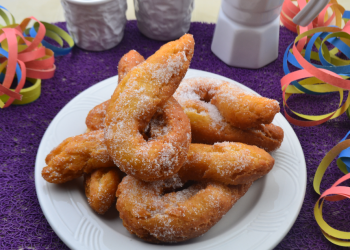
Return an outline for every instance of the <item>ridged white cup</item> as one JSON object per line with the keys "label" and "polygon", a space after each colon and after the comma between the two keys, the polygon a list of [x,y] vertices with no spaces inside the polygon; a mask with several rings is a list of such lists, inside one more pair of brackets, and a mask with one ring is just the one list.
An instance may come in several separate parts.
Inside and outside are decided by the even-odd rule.
{"label": "ridged white cup", "polygon": [[122,40],[124,33],[124,29],[126,22],[126,13],[127,5],[126,0],[60,0],[65,11],[65,16],[67,23],[67,29],[72,36],[77,46],[84,49],[94,51],[100,51],[107,50],[117,45]]}
{"label": "ridged white cup", "polygon": [[186,33],[190,29],[191,16],[194,6],[194,0],[134,0],[135,9],[135,13],[137,20],[137,24],[140,31],[142,33],[146,36],[155,40],[166,41],[177,39]]}

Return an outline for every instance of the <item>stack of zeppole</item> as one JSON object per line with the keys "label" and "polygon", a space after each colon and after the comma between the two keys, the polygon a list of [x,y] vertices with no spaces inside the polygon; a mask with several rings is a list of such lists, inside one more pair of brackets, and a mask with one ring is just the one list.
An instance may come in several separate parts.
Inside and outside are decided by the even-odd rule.
{"label": "stack of zeppole", "polygon": [[153,55],[146,60],[134,50],[123,56],[118,65],[119,83],[111,98],[92,109],[86,118],[87,132],[65,140],[46,157],[47,166],[43,168],[42,175],[45,180],[52,183],[63,183],[84,176],[85,194],[92,209],[101,215],[115,204],[124,225],[130,233],[134,234],[146,241],[156,243],[166,242],[173,243],[187,240],[202,235],[218,222],[248,190],[254,181],[267,174],[273,168],[274,160],[268,152],[279,148],[283,139],[283,129],[270,123],[280,108],[276,101],[251,94],[231,83],[215,79],[203,78],[183,79],[189,67],[194,51],[194,41],[192,36],[187,34],[175,41],[165,44]]}

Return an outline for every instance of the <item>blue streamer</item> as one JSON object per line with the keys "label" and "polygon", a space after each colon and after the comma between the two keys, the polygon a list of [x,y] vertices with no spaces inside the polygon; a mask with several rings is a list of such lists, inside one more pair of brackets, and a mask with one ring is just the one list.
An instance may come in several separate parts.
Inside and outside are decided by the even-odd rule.
{"label": "blue streamer", "polygon": [[345,11],[343,14],[343,18],[346,19],[350,19],[350,11]]}
{"label": "blue streamer", "polygon": [[5,10],[8,11],[6,8],[1,5],[0,4],[0,8]]}
{"label": "blue streamer", "polygon": [[[53,45],[43,40],[42,41],[41,43],[47,48],[50,49],[54,52],[54,56],[61,56],[66,55],[70,53],[72,49],[72,47],[64,48],[60,48]],[[35,31],[34,25],[29,31],[29,36],[35,38],[37,34],[36,29]]]}
{"label": "blue streamer", "polygon": [[[19,66],[17,62],[16,65],[16,71],[17,79],[17,83],[18,85],[21,80],[22,76],[22,72],[20,67]],[[0,46],[0,54],[6,57],[7,59],[8,57],[8,52],[2,48]],[[2,82],[4,81],[2,80],[1,80]]]}
{"label": "blue streamer", "polygon": [[[300,69],[304,69],[303,68],[297,61],[293,54],[289,52],[290,49],[293,44],[292,42],[288,47],[284,55],[283,62],[283,68],[284,72],[286,75],[290,73],[290,71],[288,67],[288,62],[289,62],[296,67]],[[326,95],[329,93],[320,93],[311,91],[307,89],[297,82],[298,81],[294,81],[290,84],[296,87],[299,90],[307,94],[314,95]]]}
{"label": "blue streamer", "polygon": [[[345,165],[348,172],[349,174],[350,172],[350,148],[348,148],[344,150],[339,154],[338,160],[343,162]],[[347,134],[340,142],[344,141],[350,134],[350,130]]]}

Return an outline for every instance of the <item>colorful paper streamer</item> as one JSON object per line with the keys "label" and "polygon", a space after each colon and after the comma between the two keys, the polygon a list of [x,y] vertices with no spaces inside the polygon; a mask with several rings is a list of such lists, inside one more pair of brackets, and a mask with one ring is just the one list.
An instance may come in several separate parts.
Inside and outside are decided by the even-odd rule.
{"label": "colorful paper streamer", "polygon": [[[338,168],[345,174],[346,174],[350,173],[350,148],[347,148],[340,153],[338,158],[337,161]],[[340,141],[342,142],[347,138],[349,137],[350,133],[349,131],[348,134]]]}
{"label": "colorful paper streamer", "polygon": [[[283,61],[283,68],[286,75],[281,80],[281,85],[283,93],[283,99],[284,113],[288,121],[293,124],[300,126],[313,126],[321,124],[327,121],[338,117],[349,109],[350,105],[350,96],[349,94],[344,102],[344,91],[349,92],[350,88],[350,60],[345,60],[337,56],[339,51],[348,58],[350,58],[350,22],[346,23],[343,29],[340,28],[342,15],[350,17],[350,13],[345,11],[336,1],[331,1],[329,5],[324,9],[317,19],[307,27],[298,27],[302,32],[286,50]],[[288,98],[294,94],[324,95],[334,92],[338,92],[340,97],[338,108],[330,113],[322,115],[308,115],[296,112],[290,109],[287,103]],[[295,6],[290,0],[285,2],[284,10],[291,16],[300,11],[299,7]],[[338,26],[313,28],[313,26],[319,26],[328,24],[335,18]],[[328,8],[332,8],[333,12],[333,16],[325,20]],[[297,116],[306,120],[301,120],[294,118],[288,114],[287,110],[289,110]],[[306,4],[306,0],[298,0],[298,4],[303,8]],[[288,64],[290,64],[299,69],[291,73]],[[320,62],[320,64],[314,64],[311,60]],[[333,49],[327,49],[331,45]],[[318,51],[313,51],[314,47]]]}
{"label": "colorful paper streamer", "polygon": [[[339,201],[350,197],[350,187],[340,186],[341,183],[349,179],[350,179],[350,174],[348,173],[337,181],[328,189],[324,191],[316,203],[314,209],[314,214],[316,221],[320,227],[324,235],[328,240],[337,245],[350,247],[350,232],[346,232],[342,231],[332,228],[329,224],[324,221],[322,214],[323,205],[325,200],[333,202]],[[319,165],[315,174],[313,183],[314,189],[320,195],[320,186],[325,172],[329,165],[337,156],[342,157],[349,159],[350,153],[350,140],[344,140],[350,135],[349,131],[348,134],[334,147],[328,152]]]}
{"label": "colorful paper streamer", "polygon": [[[13,16],[9,12],[6,16],[7,9],[0,5],[0,16],[5,23],[5,26],[0,26],[0,73],[4,76],[1,78],[0,91],[0,108],[5,108],[12,104],[25,104],[35,100],[40,96],[41,82],[36,79],[47,79],[53,77],[56,67],[54,64],[54,56],[65,55],[69,53],[74,45],[74,42],[68,33],[54,25],[43,22],[39,22],[35,17],[30,17],[23,20],[20,24],[16,24]],[[55,46],[43,40],[45,36],[50,38],[57,42],[59,46]],[[34,84],[31,87],[23,89],[26,79]],[[9,89],[15,79],[18,85],[13,89]],[[36,21],[32,27],[26,28],[31,20]],[[64,48],[64,41],[67,43],[68,47]]]}

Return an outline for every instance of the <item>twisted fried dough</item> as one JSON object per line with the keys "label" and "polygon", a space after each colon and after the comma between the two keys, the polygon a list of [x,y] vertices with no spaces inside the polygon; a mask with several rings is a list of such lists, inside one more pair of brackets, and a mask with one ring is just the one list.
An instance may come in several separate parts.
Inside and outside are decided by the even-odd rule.
{"label": "twisted fried dough", "polygon": [[[166,44],[144,62],[132,69],[124,78],[117,87],[110,101],[105,119],[105,130],[104,128],[107,149],[110,155],[122,171],[141,179],[149,181],[164,179],[176,173],[180,168],[186,157],[190,139],[185,131],[189,131],[191,127],[185,128],[180,128],[182,131],[172,138],[146,141],[139,131],[144,131],[159,107],[162,107],[175,91],[185,74],[188,68],[193,55],[194,47],[194,41],[192,35],[185,35],[178,40]],[[172,115],[178,119],[178,125],[186,117],[182,111]]]}
{"label": "twisted fried dough", "polygon": [[116,199],[115,195],[119,184],[122,180],[123,174],[119,169],[114,167],[115,168],[106,168],[98,169],[94,171],[90,174],[84,174],[84,179],[85,193],[88,200],[89,206],[95,211],[100,214],[104,214],[114,203]]}
{"label": "twisted fried dough", "polygon": [[60,144],[48,154],[45,160],[47,166],[43,168],[42,175],[45,180],[52,183],[63,183],[80,177],[84,172],[88,173],[98,168],[103,168],[115,166],[113,161],[107,151],[104,141],[104,135],[102,130],[92,131],[92,132],[68,138]]}
{"label": "twisted fried dough", "polygon": [[251,185],[251,182],[243,185],[229,186],[216,182],[207,182],[203,181],[194,183],[179,192],[175,190],[184,185],[181,180],[174,178],[169,180],[153,182],[144,182],[130,176],[126,176],[118,187],[117,194],[117,209],[124,225],[130,233],[135,234],[143,240],[154,243],[169,242],[173,243],[188,240],[201,235],[208,231],[212,226],[216,224],[247,191]]}
{"label": "twisted fried dough", "polygon": [[[274,164],[274,159],[266,152],[262,149],[240,143],[225,142],[212,145],[198,144],[190,144],[188,153],[185,161],[177,174],[184,180],[211,180],[233,185],[243,184],[254,181],[268,173],[272,168]],[[49,155],[55,155],[53,162],[62,162],[64,160],[72,166],[76,166],[94,162],[89,159],[89,155],[91,151],[95,151],[93,157],[98,158],[100,162],[109,162],[107,166],[115,166],[105,149],[98,151],[79,145],[79,142],[69,145],[67,149],[65,147],[65,140],[61,145],[57,146],[65,153],[59,154],[53,151]],[[50,162],[49,166],[43,169],[43,176],[47,181],[55,183],[61,183],[79,177],[84,171],[79,168],[74,168],[68,172],[64,165],[54,171],[52,165],[54,163]],[[151,140],[164,137],[166,131],[165,120],[161,111],[154,116],[149,125],[148,129],[144,134],[145,139]],[[90,137],[89,140],[90,145],[100,145],[101,140],[103,140],[103,134],[100,129],[95,137]],[[74,154],[67,154],[66,151],[69,151],[72,146],[78,150],[80,155],[85,155],[84,163]],[[65,172],[65,178],[56,181],[57,175],[63,175],[62,172]],[[84,169],[87,172],[91,172],[96,166],[92,167]]]}
{"label": "twisted fried dough", "polygon": [[194,143],[200,143],[213,144],[217,142],[223,142],[227,141],[234,142],[241,142],[251,145],[255,145],[268,151],[272,151],[278,149],[282,143],[284,134],[282,129],[276,125],[270,124],[265,125],[263,124],[259,125],[255,128],[247,129],[242,129],[232,126],[220,113],[217,107],[210,103],[214,98],[219,89],[225,82],[221,80],[210,78],[197,77],[183,80],[176,92],[175,91],[174,97],[180,104],[189,118],[191,123],[192,141]]}
{"label": "twisted fried dough", "polygon": [[230,185],[237,185],[252,182],[266,175],[272,168],[274,164],[274,158],[264,150],[257,147],[239,143],[226,142],[222,143],[217,143],[213,145],[195,144],[191,144],[187,158],[187,159],[178,173],[179,177],[183,180],[192,180],[196,181],[207,180],[216,181]]}
{"label": "twisted fried dough", "polygon": [[253,129],[243,130],[232,126],[224,120],[222,116],[217,116],[217,120],[212,119],[210,115],[210,111],[204,107],[193,105],[189,105],[183,109],[190,120],[191,126],[192,142],[196,143],[213,144],[217,142],[239,142],[257,146],[269,152],[278,149],[281,145],[284,135],[282,128],[273,124],[261,125],[257,128]]}

